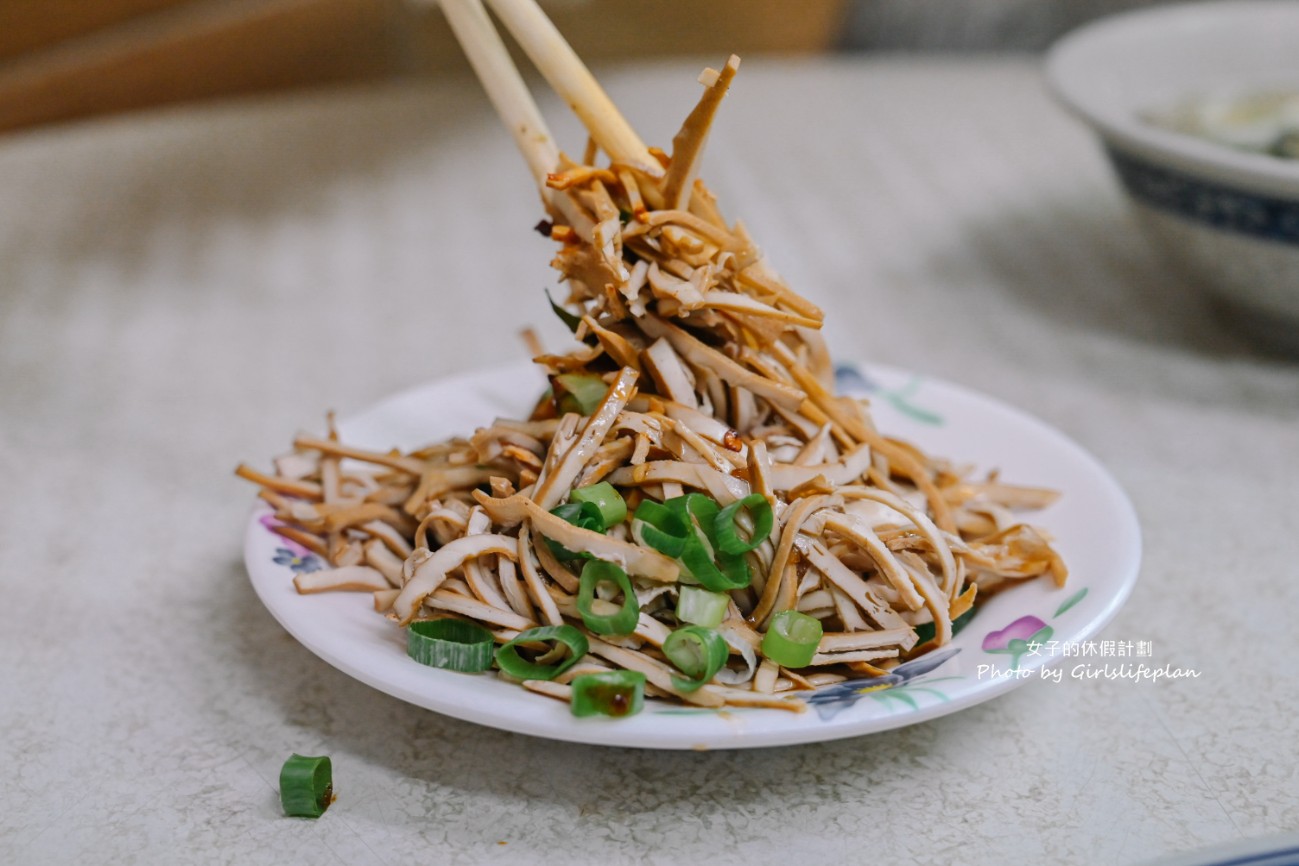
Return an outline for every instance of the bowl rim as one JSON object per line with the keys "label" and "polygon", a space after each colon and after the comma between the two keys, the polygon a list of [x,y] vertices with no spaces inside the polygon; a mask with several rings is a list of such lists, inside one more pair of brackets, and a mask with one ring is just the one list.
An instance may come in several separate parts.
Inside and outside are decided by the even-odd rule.
{"label": "bowl rim", "polygon": [[[1200,0],[1125,11],[1093,21],[1067,33],[1050,47],[1044,61],[1047,84],[1058,100],[1075,115],[1096,129],[1106,142],[1136,156],[1193,173],[1244,186],[1258,192],[1282,197],[1299,196],[1299,160],[1289,161],[1236,149],[1144,122],[1132,112],[1081,93],[1075,74],[1079,59],[1135,27],[1145,28],[1160,24],[1168,25],[1229,19],[1238,26],[1243,16],[1293,14],[1299,25],[1299,4],[1289,0]],[[1294,75],[1299,82],[1299,62]]]}

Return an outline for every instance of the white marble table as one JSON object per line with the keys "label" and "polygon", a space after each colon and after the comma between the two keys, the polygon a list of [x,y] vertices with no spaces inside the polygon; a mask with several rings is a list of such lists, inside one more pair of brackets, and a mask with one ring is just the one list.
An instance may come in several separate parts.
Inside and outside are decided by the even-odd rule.
{"label": "white marble table", "polygon": [[[483,729],[409,706],[347,678],[297,645],[260,606],[242,571],[241,536],[252,491],[230,471],[281,449],[294,431],[445,373],[523,356],[516,330],[537,323],[553,338],[543,299],[550,245],[529,230],[540,214],[521,164],[473,81],[439,82],[249,101],[48,129],[0,139],[0,531],[4,621],[0,633],[0,860],[11,863],[514,863],[655,862],[1132,863],[1173,851],[1299,827],[1294,721],[1299,597],[1299,363],[1263,357],[1149,254],[1088,135],[1050,102],[1033,61],[780,61],[749,59],[713,137],[706,175],[729,214],[743,216],[788,280],[829,310],[831,344],[841,352],[960,382],[1032,410],[1098,455],[1132,495],[1147,545],[1138,588],[1103,637],[1152,641],[1156,662],[1201,670],[1198,680],[1032,682],[1007,696],[939,720],[878,735],[811,746],[703,754],[594,749]],[[648,141],[666,143],[696,93],[697,62],[601,73]],[[276,792],[279,765],[290,751],[333,756],[339,800],[317,823],[281,818]]]}

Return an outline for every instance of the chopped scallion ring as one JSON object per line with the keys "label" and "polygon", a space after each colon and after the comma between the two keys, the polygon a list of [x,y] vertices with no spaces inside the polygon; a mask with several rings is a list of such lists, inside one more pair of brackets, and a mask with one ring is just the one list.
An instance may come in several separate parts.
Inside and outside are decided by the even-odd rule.
{"label": "chopped scallion ring", "polygon": [[578,676],[573,679],[570,708],[573,715],[581,717],[596,715],[623,717],[637,714],[643,707],[646,678],[644,673],[627,670],[615,670]]}
{"label": "chopped scallion ring", "polygon": [[714,560],[714,552],[700,530],[696,530],[693,537],[688,539],[679,558],[688,573],[704,588],[713,592],[723,592],[748,586],[751,581],[751,576],[747,565],[743,557],[720,554]]}
{"label": "chopped scallion ring", "polygon": [[667,556],[675,558],[681,554],[687,541],[693,534],[688,524],[663,504],[646,498],[641,502],[633,516],[632,531],[633,538],[639,543]]}
{"label": "chopped scallion ring", "polygon": [[[512,640],[498,648],[495,655],[497,665],[502,672],[520,680],[552,680],[576,664],[589,651],[589,641],[576,627],[566,625],[546,626],[525,630]],[[525,659],[518,650],[521,645],[551,642],[564,646],[568,651],[567,657],[556,664],[541,664]]]}
{"label": "chopped scallion ring", "polygon": [[606,526],[603,517],[598,506],[590,502],[577,501],[563,504],[552,509],[551,513],[574,525],[597,532],[605,532]]}
{"label": "chopped scallion ring", "polygon": [[697,586],[682,585],[679,590],[676,612],[679,621],[712,628],[720,624],[725,617],[730,599],[726,593],[713,592]]}
{"label": "chopped scallion ring", "polygon": [[597,508],[602,520],[604,531],[623,522],[626,518],[627,508],[624,499],[609,482],[605,481],[596,484],[573,490],[570,495],[570,502],[589,503]]}
{"label": "chopped scallion ring", "polygon": [[699,493],[690,493],[667,500],[664,505],[681,519],[689,523],[694,523],[706,533],[711,533],[714,522],[720,510],[718,503],[706,495]]}
{"label": "chopped scallion ring", "polygon": [[752,582],[749,570],[743,558],[717,551],[713,531],[721,510],[717,502],[704,494],[692,493],[667,500],[664,504],[690,530],[678,558],[690,576],[706,589],[717,592],[746,587]]}
{"label": "chopped scallion ring", "polygon": [[761,651],[764,656],[787,668],[800,668],[808,665],[815,654],[823,634],[823,626],[819,620],[796,610],[785,610],[776,614],[762,640]]}
{"label": "chopped scallion ring", "polygon": [[[623,569],[613,563],[600,560],[590,560],[584,566],[581,574],[577,602],[577,609],[588,629],[598,634],[609,635],[631,634],[639,621],[639,604],[629,577]],[[602,583],[612,583],[621,591],[623,599],[621,606],[617,612],[611,615],[599,614],[593,611],[597,586]]]}
{"label": "chopped scallion ring", "polygon": [[423,664],[459,672],[474,673],[485,671],[491,667],[494,647],[494,638],[489,630],[478,624],[458,619],[446,618],[434,620],[423,620],[412,623],[407,630],[407,650],[410,657]]}
{"label": "chopped scallion ring", "polygon": [[[773,509],[764,496],[755,493],[745,497],[721,509],[713,523],[713,536],[717,549],[723,553],[733,555],[741,555],[757,548],[770,536],[774,521]],[[740,537],[736,524],[736,518],[741,509],[747,509],[752,516],[754,527],[751,537],[747,541]]]}
{"label": "chopped scallion ring", "polygon": [[[606,526],[599,507],[593,502],[567,502],[552,509],[551,513],[578,527],[601,533],[606,532]],[[546,542],[550,548],[561,561],[570,561],[576,559],[591,559],[590,553],[571,551],[547,537]]]}
{"label": "chopped scallion ring", "polygon": [[286,816],[317,818],[321,816],[331,803],[333,794],[331,759],[327,756],[312,757],[299,755],[295,753],[283,765],[280,775],[280,796],[283,809]]}
{"label": "chopped scallion ring", "polygon": [[603,400],[608,391],[608,386],[601,377],[592,374],[566,373],[552,377],[552,385],[556,399],[556,407],[560,414],[572,412],[585,416],[592,414]]}
{"label": "chopped scallion ring", "polygon": [[673,630],[663,644],[662,649],[667,659],[685,674],[685,678],[673,676],[672,683],[681,692],[694,692],[712,679],[725,663],[729,655],[729,649],[723,637],[714,629],[697,626],[688,626]]}

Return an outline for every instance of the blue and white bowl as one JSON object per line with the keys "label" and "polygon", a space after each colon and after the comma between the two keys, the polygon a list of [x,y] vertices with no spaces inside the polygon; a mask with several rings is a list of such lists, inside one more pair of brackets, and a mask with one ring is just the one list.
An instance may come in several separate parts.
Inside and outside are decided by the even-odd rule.
{"label": "blue and white bowl", "polygon": [[1294,0],[1226,0],[1162,6],[1116,15],[1078,29],[1053,45],[1047,59],[1047,77],[1061,101],[1096,131],[1149,237],[1185,274],[1211,291],[1269,342],[1299,351],[1299,161],[1251,152],[1156,125],[1149,115],[1170,110],[1190,99],[1281,90],[1299,92],[1299,3]]}

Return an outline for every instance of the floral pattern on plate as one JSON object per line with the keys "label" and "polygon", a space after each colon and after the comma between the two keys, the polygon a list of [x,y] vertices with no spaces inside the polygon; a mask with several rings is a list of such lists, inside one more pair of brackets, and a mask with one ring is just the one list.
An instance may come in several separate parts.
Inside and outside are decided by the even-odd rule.
{"label": "floral pattern on plate", "polygon": [[875,395],[887,401],[898,411],[916,421],[933,426],[940,426],[944,424],[943,416],[934,411],[910,402],[925,382],[919,375],[913,375],[901,386],[894,388],[886,388],[878,382],[864,374],[855,364],[841,364],[835,368],[835,385],[841,393]]}

